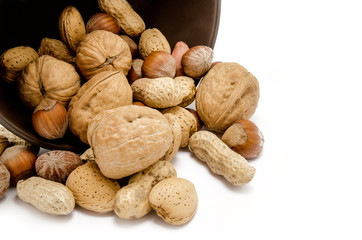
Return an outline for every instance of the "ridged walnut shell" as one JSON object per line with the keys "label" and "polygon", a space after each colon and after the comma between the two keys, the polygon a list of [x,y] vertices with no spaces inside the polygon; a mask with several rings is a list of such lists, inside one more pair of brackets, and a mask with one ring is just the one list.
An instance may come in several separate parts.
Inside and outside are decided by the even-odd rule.
{"label": "ridged walnut shell", "polygon": [[107,177],[115,179],[120,179],[140,171],[157,162],[169,149],[172,143],[172,127],[162,113],[152,108],[135,105],[130,105],[104,111],[96,116],[89,125],[88,130],[88,141],[93,150],[98,165],[102,173]]}
{"label": "ridged walnut shell", "polygon": [[70,102],[68,109],[69,123],[69,129],[75,136],[79,137],[82,142],[88,144],[87,135],[87,131],[88,125],[95,115],[102,111],[126,105],[131,105],[133,93],[126,77],[120,72],[105,71],[97,74],[84,84]]}
{"label": "ridged walnut shell", "polygon": [[232,123],[239,119],[249,119],[254,113],[257,107],[260,93],[259,92],[259,84],[257,79],[243,67],[237,63],[219,63],[212,68],[203,78],[198,87],[195,102],[197,112],[200,118],[208,129],[221,132],[228,128]]}
{"label": "ridged walnut shell", "polygon": [[95,30],[85,36],[83,40],[78,47],[75,61],[78,68],[83,77],[88,80],[96,74],[103,71],[120,71],[126,76],[131,67],[132,61],[132,56],[128,45],[120,36],[105,30]]}
{"label": "ridged walnut shell", "polygon": [[75,53],[78,46],[81,41],[86,34],[85,24],[81,15],[79,11],[73,6],[67,6],[62,12],[60,16],[58,21],[58,25],[60,36],[63,42]]}
{"label": "ridged walnut shell", "polygon": [[61,102],[66,107],[70,100],[76,93],[80,87],[80,77],[73,65],[57,59],[48,55],[44,55],[32,62],[24,69],[19,77],[19,81],[18,86],[20,97],[24,104],[33,110],[45,97]]}

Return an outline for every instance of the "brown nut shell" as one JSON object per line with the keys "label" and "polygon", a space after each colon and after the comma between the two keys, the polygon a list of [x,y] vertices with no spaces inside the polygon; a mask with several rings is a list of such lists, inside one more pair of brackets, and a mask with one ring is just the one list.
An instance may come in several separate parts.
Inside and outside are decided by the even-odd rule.
{"label": "brown nut shell", "polygon": [[182,178],[173,177],[167,178],[157,183],[152,189],[149,195],[149,201],[151,206],[162,219],[166,222],[173,225],[181,225],[186,223],[190,221],[195,214],[198,206],[198,198],[196,190],[194,184],[187,180]]}
{"label": "brown nut shell", "polygon": [[40,46],[38,50],[38,53],[40,56],[45,55],[49,55],[54,57],[60,60],[73,64],[75,60],[74,56],[72,54],[69,50],[67,46],[61,41],[56,39],[46,38],[42,38]]}
{"label": "brown nut shell", "polygon": [[38,59],[39,55],[33,48],[26,46],[19,46],[6,50],[0,57],[0,74],[4,81],[8,83],[13,83],[17,81],[17,77],[21,72],[28,64],[34,60]]}
{"label": "brown nut shell", "polygon": [[176,62],[176,76],[183,76],[184,74],[184,72],[182,66],[182,58],[183,56],[189,49],[188,45],[184,42],[182,41],[180,41],[176,43],[173,50],[172,51],[172,55],[174,58]]}
{"label": "brown nut shell", "polygon": [[128,45],[130,49],[131,53],[133,59],[137,57],[138,51],[138,46],[137,44],[133,39],[126,35],[120,35],[120,36]]}
{"label": "brown nut shell", "polygon": [[109,110],[103,111],[95,117],[88,127],[88,141],[93,150],[98,165],[102,173],[107,177],[115,179],[119,179],[130,175],[140,171],[157,162],[163,156],[170,147],[172,143],[172,128],[167,119],[158,111],[152,108],[135,105],[128,105]]}
{"label": "brown nut shell", "polygon": [[85,24],[81,15],[79,11],[73,6],[67,6],[61,13],[61,14],[58,20],[58,25],[60,36],[62,40],[70,49],[73,53],[75,53],[77,49],[78,46],[86,34]]}
{"label": "brown nut shell", "polygon": [[120,28],[114,18],[108,14],[104,13],[97,13],[91,16],[91,18],[87,21],[86,28],[86,32],[89,33],[95,30],[104,30],[109,31],[115,34],[117,34],[120,32]]}
{"label": "brown nut shell", "polygon": [[102,175],[96,163],[92,161],[89,161],[73,170],[66,181],[66,185],[70,190],[73,194],[75,199],[76,204],[86,209],[96,212],[108,212],[113,210],[114,197],[117,192],[120,188],[120,186],[117,181],[109,179]]}
{"label": "brown nut shell", "polygon": [[234,122],[239,119],[249,119],[254,113],[257,107],[260,94],[258,81],[254,76],[238,63],[218,63],[204,76],[198,87],[196,95],[195,104],[198,115],[208,129],[220,132],[224,131],[227,128]]}
{"label": "brown nut shell", "polygon": [[6,167],[3,163],[0,163],[0,200],[3,197],[10,186],[10,174]]}
{"label": "brown nut shell", "polygon": [[140,55],[143,59],[147,59],[146,58],[151,52],[156,51],[163,51],[171,54],[171,48],[169,43],[165,36],[163,35],[159,29],[155,28],[150,28],[152,29],[147,29],[142,33],[140,38],[139,41],[139,47],[138,45]]}
{"label": "brown nut shell", "polygon": [[142,75],[146,78],[154,78],[167,77],[174,78],[176,73],[176,62],[172,55],[166,52],[162,51],[152,51],[146,58],[142,66]]}
{"label": "brown nut shell", "polygon": [[193,78],[197,79],[202,77],[210,68],[212,63],[213,57],[213,51],[210,47],[201,45],[190,48],[187,52],[186,51],[182,57],[182,62],[181,60],[183,70],[185,74]]}
{"label": "brown nut shell", "polygon": [[77,52],[75,61],[78,68],[83,77],[88,80],[96,74],[102,71],[119,71],[126,75],[130,69],[132,62],[132,58],[130,50],[128,45],[120,36],[105,30],[95,30],[85,36],[83,40],[79,45]]}
{"label": "brown nut shell", "polygon": [[74,169],[83,164],[83,162],[80,157],[80,156],[74,153],[69,151],[58,150],[54,150],[42,154],[36,159],[35,164],[35,169],[38,176],[50,180],[57,182],[64,183],[69,175]]}
{"label": "brown nut shell", "polygon": [[70,100],[76,93],[80,87],[80,77],[73,65],[57,59],[48,55],[43,55],[26,66],[19,77],[18,87],[21,101],[29,108],[33,109],[46,97],[60,102],[64,105],[67,106]]}
{"label": "brown nut shell", "polygon": [[69,122],[69,130],[84,143],[88,144],[87,135],[87,130],[89,122],[100,112],[109,109],[132,104],[132,99],[133,93],[126,77],[121,72],[105,71],[95,75],[81,87],[77,93],[72,99],[69,104],[68,110]]}
{"label": "brown nut shell", "polygon": [[135,12],[130,4],[125,0],[98,0],[98,4],[100,9],[104,12],[112,16],[116,21],[120,27],[123,32],[132,37],[136,37],[140,35],[145,29],[145,24],[142,18]]}

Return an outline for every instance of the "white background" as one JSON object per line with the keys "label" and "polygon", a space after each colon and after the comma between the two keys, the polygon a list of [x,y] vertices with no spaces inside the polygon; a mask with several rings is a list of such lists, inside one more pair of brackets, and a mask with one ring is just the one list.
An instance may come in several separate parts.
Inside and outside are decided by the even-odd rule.
{"label": "white background", "polygon": [[255,177],[246,187],[233,187],[221,177],[212,174],[205,164],[193,157],[187,150],[181,151],[173,161],[179,177],[186,178],[194,183],[198,192],[199,204],[197,213],[189,223],[182,226],[172,226],[163,222],[154,212],[139,220],[121,220],[113,214],[96,214],[78,207],[70,216],[62,217],[49,216],[20,201],[13,189],[8,192],[5,198],[0,200],[0,227],[3,237],[8,233],[20,239],[62,239],[69,237],[88,239],[110,238],[123,239],[143,238],[148,239],[183,239],[187,237],[217,238],[256,239],[361,239],[362,201],[361,193],[362,175],[361,139],[362,131],[361,103],[362,59],[362,18],[360,0],[306,0],[302,1],[284,0],[245,0],[239,1],[223,0],[219,30],[215,48],[215,60],[238,62],[256,76],[260,82],[261,96],[258,109],[252,119],[261,129],[265,138],[265,147],[261,157],[250,162],[257,170]]}

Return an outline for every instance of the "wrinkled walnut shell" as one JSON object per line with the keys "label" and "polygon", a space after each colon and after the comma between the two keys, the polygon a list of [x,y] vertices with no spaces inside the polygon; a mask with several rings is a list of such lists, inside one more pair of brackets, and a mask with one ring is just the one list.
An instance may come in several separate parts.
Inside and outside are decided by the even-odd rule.
{"label": "wrinkled walnut shell", "polygon": [[220,132],[224,131],[228,127],[234,122],[239,119],[249,119],[254,113],[257,107],[259,98],[259,84],[257,79],[243,67],[237,63],[218,63],[204,76],[197,90],[195,102],[197,112],[200,118],[208,129]]}

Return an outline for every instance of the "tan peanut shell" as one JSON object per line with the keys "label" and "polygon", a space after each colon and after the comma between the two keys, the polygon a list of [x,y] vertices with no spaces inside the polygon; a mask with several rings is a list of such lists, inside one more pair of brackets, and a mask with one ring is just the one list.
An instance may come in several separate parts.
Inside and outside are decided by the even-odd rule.
{"label": "tan peanut shell", "polygon": [[70,49],[73,53],[75,53],[79,44],[82,40],[83,38],[86,34],[85,24],[81,15],[79,11],[73,6],[67,6],[61,13],[61,14],[58,20],[58,25],[60,36],[62,40]]}
{"label": "tan peanut shell", "polygon": [[171,177],[176,177],[177,173],[172,164],[166,161],[159,161],[142,171],[132,176],[129,181],[129,184],[122,188],[118,191],[115,197],[114,206],[114,210],[117,215],[121,218],[126,219],[131,219],[140,218],[144,216],[151,211],[151,207],[149,201],[149,194],[153,186],[157,184],[161,180]]}
{"label": "tan peanut shell", "polygon": [[252,166],[250,166],[246,159],[237,153],[231,150],[222,140],[218,138],[215,134],[208,131],[198,131],[190,137],[188,146],[190,151],[195,154],[197,158],[207,163],[210,168],[215,174],[224,176],[231,184],[236,185],[244,185],[250,182],[254,176],[255,172],[255,168]]}
{"label": "tan peanut shell", "polygon": [[173,138],[172,143],[169,149],[165,154],[160,160],[163,161],[172,161],[179,149],[181,144],[182,136],[182,132],[178,117],[170,113],[165,113],[164,116],[165,116],[172,127],[172,132]]}
{"label": "tan peanut shell", "polygon": [[18,197],[23,201],[29,203],[39,210],[46,213],[53,215],[66,215],[70,214],[73,210],[75,206],[75,201],[72,193],[67,187],[60,183],[44,179],[40,177],[32,177],[25,180],[20,180],[17,184],[16,189]]}
{"label": "tan peanut shell", "polygon": [[86,209],[96,212],[108,212],[113,210],[114,197],[117,192],[120,188],[120,186],[117,181],[106,178],[100,171],[97,165],[94,161],[90,161],[76,168],[69,176],[66,182],[66,186],[70,189],[74,196],[76,204]]}
{"label": "tan peanut shell", "polygon": [[134,99],[138,100],[146,104],[147,106],[155,108],[165,108],[175,106],[181,103],[184,98],[183,94],[186,93],[182,92],[180,86],[172,78],[166,77],[158,78],[153,79],[149,78],[141,78],[132,83],[131,87],[132,87]]}
{"label": "tan peanut shell", "polygon": [[21,71],[31,62],[39,57],[38,53],[32,48],[28,46],[19,46],[6,50],[0,57],[0,74],[4,81],[8,83],[13,83],[17,81],[17,78]]}
{"label": "tan peanut shell", "polygon": [[62,41],[56,39],[46,38],[42,38],[40,46],[38,50],[38,53],[40,56],[45,55],[49,55],[54,57],[60,60],[73,64],[75,60],[74,56],[71,53],[68,48]]}
{"label": "tan peanut shell", "polygon": [[80,87],[80,77],[73,65],[57,59],[48,55],[43,55],[26,66],[19,77],[18,90],[19,88],[20,98],[27,107],[33,109],[46,97],[60,102],[64,105],[67,106],[70,100],[76,93]]}
{"label": "tan peanut shell", "polygon": [[3,197],[10,186],[10,177],[11,177],[10,173],[7,169],[5,165],[2,163],[0,163],[0,200]]}
{"label": "tan peanut shell", "polygon": [[156,162],[165,155],[172,143],[172,128],[163,114],[156,110],[146,106],[128,105],[101,112],[92,120],[88,127],[88,141],[93,150],[98,165],[102,173],[109,178],[118,179],[128,176],[143,170]]}
{"label": "tan peanut shell", "polygon": [[121,72],[105,71],[95,75],[81,87],[77,93],[72,99],[69,104],[68,110],[69,122],[69,130],[84,143],[88,144],[87,135],[87,129],[89,123],[95,115],[104,110],[115,108],[120,106],[132,104],[132,99],[133,93],[126,77]]}
{"label": "tan peanut shell", "polygon": [[184,108],[179,106],[175,106],[173,107],[167,108],[163,110],[162,111],[163,114],[170,113],[174,115],[178,118],[181,128],[182,139],[181,140],[180,147],[185,147],[188,145],[189,139],[192,134],[197,131],[197,123],[196,119],[192,114],[191,112]]}
{"label": "tan peanut shell", "polygon": [[166,222],[173,225],[181,225],[186,223],[190,221],[195,214],[198,206],[198,198],[196,190],[194,184],[187,180],[182,178],[173,177],[167,178],[157,183],[152,189],[149,195],[149,201],[151,206],[162,219]]}
{"label": "tan peanut shell", "polygon": [[96,30],[86,35],[78,47],[75,60],[77,66],[80,72],[85,79],[88,80],[96,74],[102,71],[120,71],[126,76],[131,67],[132,61],[131,53],[128,45],[119,35],[103,30]]}
{"label": "tan peanut shell", "polygon": [[218,63],[204,76],[199,85],[196,93],[195,106],[200,118],[208,129],[215,131],[221,132],[225,130],[234,122],[239,119],[249,119],[254,113],[257,107],[260,93],[259,92],[259,85],[258,81],[254,76],[238,63]]}
{"label": "tan peanut shell", "polygon": [[98,0],[98,3],[100,10],[112,16],[116,21],[123,32],[132,37],[136,37],[140,35],[145,29],[145,24],[142,18],[135,12],[130,4],[125,0]]}
{"label": "tan peanut shell", "polygon": [[155,28],[149,28],[151,29],[146,29],[141,35],[140,39],[139,40],[139,45],[138,47],[140,55],[143,59],[147,58],[147,57],[151,52],[156,51],[163,51],[168,53],[171,54],[171,48],[169,43],[165,36],[163,35],[159,29]]}
{"label": "tan peanut shell", "polygon": [[196,93],[196,89],[195,82],[192,78],[185,76],[180,76],[173,79],[180,88],[182,92],[183,97],[182,102],[178,106],[185,107],[189,105],[194,101]]}

